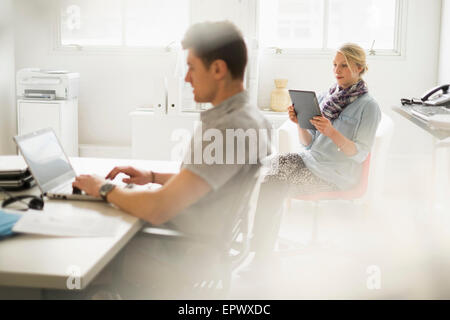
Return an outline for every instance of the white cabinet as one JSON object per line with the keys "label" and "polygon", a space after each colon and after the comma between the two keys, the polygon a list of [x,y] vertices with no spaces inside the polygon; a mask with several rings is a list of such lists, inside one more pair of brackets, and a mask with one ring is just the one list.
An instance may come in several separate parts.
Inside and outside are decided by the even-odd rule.
{"label": "white cabinet", "polygon": [[54,100],[50,101],[24,100],[17,100],[18,120],[18,134],[21,135],[47,127],[51,127],[55,132],[68,156],[78,156],[78,111],[77,100]]}
{"label": "white cabinet", "polygon": [[177,138],[177,132],[183,132],[192,134],[195,128],[196,121],[199,121],[199,112],[183,112],[178,115],[161,115],[151,111],[135,111],[130,114],[132,121],[132,158],[137,159],[166,160],[172,160],[172,150],[181,142]]}
{"label": "white cabinet", "polygon": [[[182,112],[176,115],[163,115],[150,111],[135,111],[130,113],[132,121],[132,158],[137,159],[164,160],[172,160],[172,152],[176,152],[177,148],[183,141],[181,135],[188,132],[191,136],[194,131],[196,123],[200,118],[200,112]],[[263,112],[266,117],[272,124],[275,128],[279,128],[288,118],[287,113]]]}

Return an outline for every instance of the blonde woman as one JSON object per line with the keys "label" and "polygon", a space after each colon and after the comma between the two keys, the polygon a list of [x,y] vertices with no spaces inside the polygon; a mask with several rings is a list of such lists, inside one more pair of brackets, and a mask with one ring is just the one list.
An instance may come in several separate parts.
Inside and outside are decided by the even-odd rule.
{"label": "blonde woman", "polygon": [[381,112],[377,103],[370,95],[366,84],[362,77],[367,70],[366,57],[364,50],[356,44],[348,43],[341,46],[337,51],[333,60],[333,71],[336,81],[327,92],[318,96],[322,115],[310,120],[316,130],[307,130],[299,127],[297,116],[293,106],[289,107],[289,119],[297,124],[300,142],[305,146],[304,150],[299,153],[291,153],[277,156],[273,164],[272,171],[266,178],[261,188],[255,220],[254,246],[256,257],[268,257],[273,250],[281,219],[281,208],[285,197],[289,194],[295,195],[328,191],[349,189],[358,183],[362,170],[362,164],[370,151],[381,116]]}

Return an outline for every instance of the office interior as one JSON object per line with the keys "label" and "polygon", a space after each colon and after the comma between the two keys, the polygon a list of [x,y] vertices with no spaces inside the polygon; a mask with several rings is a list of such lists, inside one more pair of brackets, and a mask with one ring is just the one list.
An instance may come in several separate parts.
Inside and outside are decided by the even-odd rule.
{"label": "office interior", "polygon": [[[383,171],[372,173],[368,183],[370,195],[356,201],[305,201],[293,199],[286,207],[280,232],[279,251],[287,250],[278,256],[266,281],[247,281],[240,277],[238,270],[234,273],[228,299],[450,299],[450,279],[448,275],[450,264],[450,162],[448,152],[450,147],[392,109],[401,106],[400,98],[418,98],[431,88],[450,82],[450,0],[397,0],[395,7],[395,47],[391,50],[379,50],[369,54],[371,39],[365,45],[369,70],[365,77],[371,94],[378,102],[383,113],[393,120],[393,133],[386,152]],[[65,8],[73,3],[83,7],[89,1],[25,0],[0,0],[0,155],[18,154],[12,137],[18,134],[17,74],[25,68],[39,68],[45,70],[68,70],[79,74],[77,156],[84,158],[170,160],[170,127],[192,128],[203,106],[194,103],[185,85],[176,86],[178,94],[182,95],[180,108],[167,115],[157,115],[158,104],[165,103],[165,81],[182,78],[185,71],[183,51],[172,37],[164,38],[164,30],[159,30],[155,37],[162,40],[154,47],[121,45],[117,46],[62,45],[60,22]],[[278,129],[288,119],[287,114],[268,111],[275,79],[288,79],[288,88],[323,92],[333,83],[332,62],[334,51],[330,49],[283,48],[264,44],[262,30],[268,16],[261,17],[261,7],[265,1],[251,0],[178,0],[184,4],[188,13],[187,24],[209,20],[231,20],[241,29],[249,44],[250,56],[246,85],[253,101]],[[315,218],[319,241],[309,246]],[[308,1],[286,1],[308,9]],[[344,6],[358,1],[335,1]],[[23,288],[17,288],[17,298],[21,298]],[[366,1],[372,10],[377,1]],[[98,6],[106,5],[104,1],[95,0]],[[145,1],[133,3],[144,6]],[[358,29],[356,22],[350,30]],[[376,188],[370,184],[377,180]],[[155,122],[155,116],[163,118]]]}

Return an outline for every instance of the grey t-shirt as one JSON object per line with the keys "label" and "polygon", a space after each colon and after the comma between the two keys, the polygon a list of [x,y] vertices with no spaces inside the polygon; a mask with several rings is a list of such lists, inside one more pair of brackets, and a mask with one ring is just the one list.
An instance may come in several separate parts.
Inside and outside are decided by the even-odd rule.
{"label": "grey t-shirt", "polygon": [[270,154],[270,147],[272,128],[269,122],[263,115],[259,109],[250,105],[247,92],[243,91],[229,98],[213,108],[201,113],[200,118],[201,122],[191,140],[190,149],[186,154],[181,167],[189,170],[204,179],[211,187],[211,191],[195,203],[175,216],[170,222],[176,229],[190,234],[220,237],[224,225],[231,213],[232,205],[239,201],[249,201],[249,199],[239,199],[242,192],[242,187],[254,174],[255,170],[261,166],[261,160]]}

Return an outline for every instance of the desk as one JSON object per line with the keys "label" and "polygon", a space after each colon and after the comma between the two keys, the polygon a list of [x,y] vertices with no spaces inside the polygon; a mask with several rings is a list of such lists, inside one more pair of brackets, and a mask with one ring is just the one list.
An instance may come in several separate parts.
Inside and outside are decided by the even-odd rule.
{"label": "desk", "polygon": [[[67,289],[67,278],[76,273],[80,280],[81,289],[85,288],[141,228],[144,223],[140,220],[127,214],[116,208],[102,202],[45,200],[44,212],[68,210],[75,211],[80,208],[89,208],[100,212],[105,215],[117,217],[119,222],[118,232],[114,237],[94,238],[63,238],[29,235],[20,235],[0,241],[0,292],[3,287],[20,287],[46,289]],[[89,173],[94,173],[104,176],[116,165],[131,165],[143,168],[150,168],[159,172],[178,172],[180,163],[163,161],[123,160],[87,158],[72,158],[71,162],[78,174]],[[120,182],[122,175],[115,178]]]}
{"label": "desk", "polygon": [[434,137],[435,139],[442,140],[450,137],[450,130],[444,130],[436,129],[431,127],[424,121],[418,118],[411,114],[411,108],[407,106],[395,106],[391,109],[399,114],[405,118],[413,123],[420,128],[424,130]]}
{"label": "desk", "polygon": [[[432,189],[430,201],[430,208],[432,212],[434,209],[441,210],[443,214],[446,210],[446,203],[449,199],[449,179],[450,181],[449,172],[450,174],[449,168],[448,155],[445,153],[444,160],[445,166],[439,171],[436,164],[437,162],[437,149],[450,147],[450,130],[442,130],[431,127],[427,122],[420,119],[411,114],[409,106],[395,106],[391,109],[400,115],[431,135],[433,139],[432,163],[431,172],[431,183]],[[438,181],[438,177],[445,179],[442,181]],[[440,174],[438,176],[438,170]]]}

